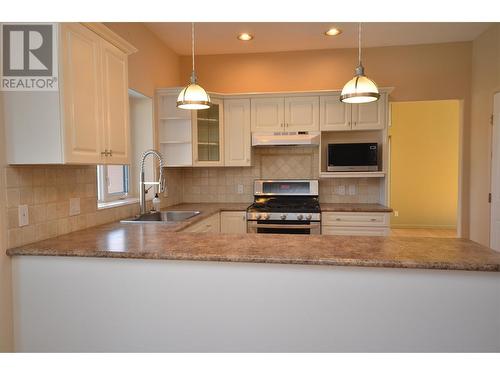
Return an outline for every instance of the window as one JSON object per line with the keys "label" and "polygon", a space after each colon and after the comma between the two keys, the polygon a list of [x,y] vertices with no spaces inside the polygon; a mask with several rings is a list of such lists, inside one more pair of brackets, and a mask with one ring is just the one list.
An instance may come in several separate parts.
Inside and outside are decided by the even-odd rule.
{"label": "window", "polygon": [[129,191],[129,165],[97,165],[97,182],[98,202],[102,203],[119,200],[127,198]]}

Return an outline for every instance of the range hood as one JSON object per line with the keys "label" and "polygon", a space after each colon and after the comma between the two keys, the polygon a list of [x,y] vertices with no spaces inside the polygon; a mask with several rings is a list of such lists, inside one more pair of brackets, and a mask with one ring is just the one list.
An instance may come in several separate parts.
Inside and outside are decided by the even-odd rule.
{"label": "range hood", "polygon": [[296,132],[256,132],[252,133],[252,146],[287,146],[291,145],[306,146],[314,146],[319,145],[320,137],[320,132],[315,132],[300,131]]}

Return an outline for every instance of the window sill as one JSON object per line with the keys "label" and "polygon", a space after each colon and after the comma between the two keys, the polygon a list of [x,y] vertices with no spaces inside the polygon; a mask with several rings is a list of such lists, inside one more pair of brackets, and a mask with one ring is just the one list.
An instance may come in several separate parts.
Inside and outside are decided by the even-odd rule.
{"label": "window sill", "polygon": [[139,203],[139,199],[137,198],[128,198],[126,199],[122,199],[113,201],[105,202],[98,202],[97,207],[98,210],[106,209],[111,208],[127,205]]}

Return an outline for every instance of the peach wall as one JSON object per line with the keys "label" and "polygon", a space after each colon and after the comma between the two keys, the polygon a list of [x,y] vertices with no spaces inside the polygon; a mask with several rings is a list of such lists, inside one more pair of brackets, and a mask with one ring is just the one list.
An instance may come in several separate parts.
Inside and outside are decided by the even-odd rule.
{"label": "peach wall", "polygon": [[[197,74],[202,85],[211,91],[227,93],[263,91],[292,91],[330,89],[340,89],[353,75],[357,60],[357,51],[352,49],[300,51],[288,52],[200,56],[196,57]],[[379,86],[394,87],[391,100],[404,101],[446,99],[468,99],[470,88],[471,58],[472,42],[374,48],[364,49],[363,54],[363,61],[366,68],[367,75],[375,80]],[[188,80],[191,68],[190,56],[181,56],[181,80]]]}
{"label": "peach wall", "polygon": [[146,95],[152,97],[156,88],[163,87],[179,86],[179,77],[180,61],[179,56],[166,46],[160,39],[141,23],[128,22],[130,23],[105,23],[105,25],[135,46],[139,51],[129,56],[129,87]]}
{"label": "peach wall", "polygon": [[488,119],[493,111],[493,93],[500,91],[500,25],[494,25],[487,30],[473,42],[472,97],[471,127],[473,130],[470,135],[471,150],[470,207],[470,238],[482,244],[489,245],[490,218],[490,206],[486,197],[490,191],[491,145],[491,127]]}
{"label": "peach wall", "polygon": [[[470,104],[472,60],[472,43],[468,42],[370,48],[363,50],[363,60],[367,75],[373,79],[382,87],[394,87],[390,101],[408,101],[458,99],[463,100],[463,142],[462,199],[461,203],[462,217],[461,228],[463,237],[468,237],[469,214],[468,208],[469,196],[469,164]],[[333,49],[329,50],[295,51],[290,52],[196,56],[197,73],[201,84],[210,91],[225,93],[290,91],[300,91],[330,89],[341,89],[345,82],[352,77],[357,61],[357,49]],[[190,56],[181,56],[180,82],[188,79],[191,68]]]}

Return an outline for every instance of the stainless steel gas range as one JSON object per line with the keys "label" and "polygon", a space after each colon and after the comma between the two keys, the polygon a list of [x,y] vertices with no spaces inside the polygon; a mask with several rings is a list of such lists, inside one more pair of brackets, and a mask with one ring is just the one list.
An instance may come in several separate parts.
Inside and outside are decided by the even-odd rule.
{"label": "stainless steel gas range", "polygon": [[247,233],[254,233],[308,234],[320,234],[321,230],[321,213],[318,195],[318,180],[256,180],[254,183],[254,202],[247,210]]}

